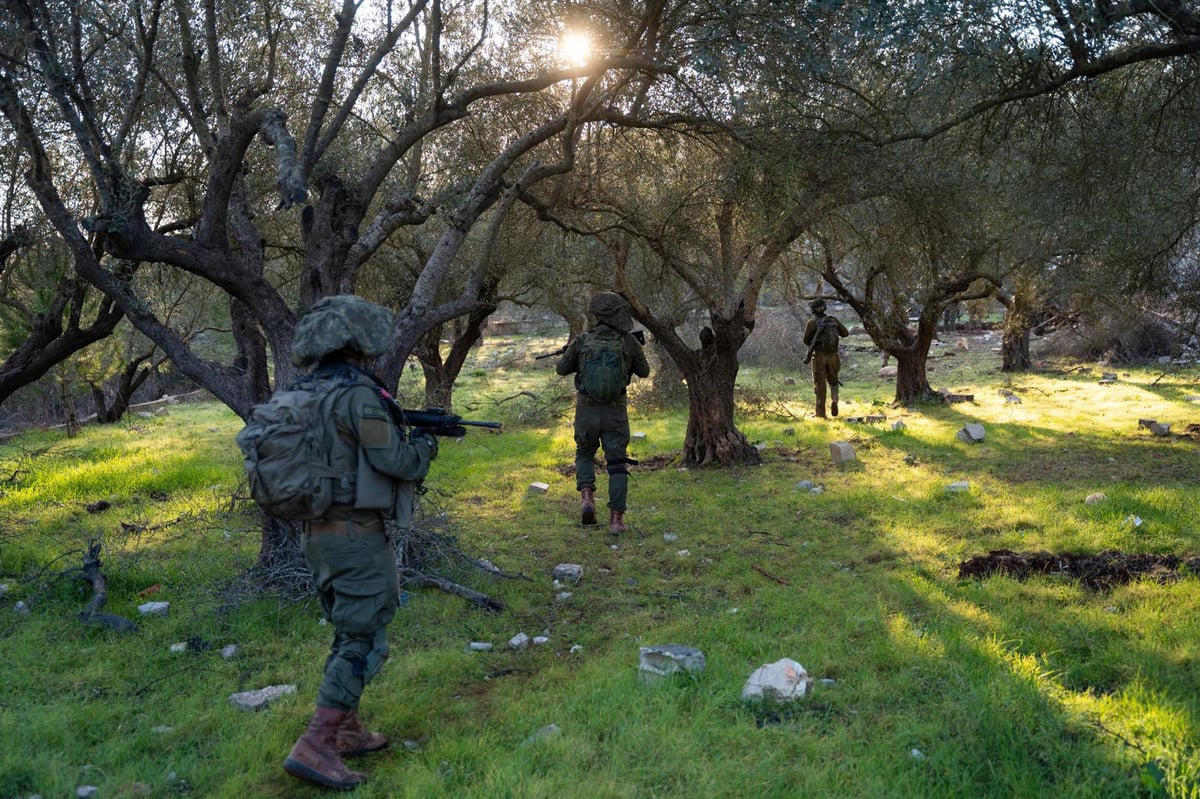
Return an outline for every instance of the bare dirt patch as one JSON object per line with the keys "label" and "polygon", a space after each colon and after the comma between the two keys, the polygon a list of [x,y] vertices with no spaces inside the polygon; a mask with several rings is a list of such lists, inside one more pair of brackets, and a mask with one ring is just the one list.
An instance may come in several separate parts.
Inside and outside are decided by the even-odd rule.
{"label": "bare dirt patch", "polygon": [[1104,590],[1144,578],[1152,579],[1161,584],[1175,580],[1185,573],[1200,574],[1200,556],[1183,557],[1172,555],[1131,554],[1108,550],[1096,554],[1035,552],[1020,553],[1002,549],[971,558],[959,564],[958,579],[981,579],[996,574],[1007,575],[1022,580],[1041,575],[1051,575],[1074,580],[1093,590]]}

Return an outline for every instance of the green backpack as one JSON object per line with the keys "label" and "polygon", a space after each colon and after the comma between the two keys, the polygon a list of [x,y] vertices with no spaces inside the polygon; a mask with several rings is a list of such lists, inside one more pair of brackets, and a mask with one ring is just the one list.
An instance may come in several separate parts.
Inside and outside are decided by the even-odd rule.
{"label": "green backpack", "polygon": [[336,390],[327,385],[308,388],[288,388],[277,391],[268,402],[252,407],[246,426],[236,435],[236,442],[244,457],[244,468],[248,478],[251,497],[268,516],[290,521],[309,521],[321,518],[333,502],[335,484],[348,484],[354,475],[332,463],[330,411]]}
{"label": "green backpack", "polygon": [[585,334],[581,345],[580,364],[580,389],[590,399],[596,402],[610,402],[621,396],[629,382],[629,375],[626,370],[624,333],[605,327]]}
{"label": "green backpack", "polygon": [[823,316],[818,323],[813,343],[814,351],[823,354],[837,353],[839,346],[838,320],[832,316]]}

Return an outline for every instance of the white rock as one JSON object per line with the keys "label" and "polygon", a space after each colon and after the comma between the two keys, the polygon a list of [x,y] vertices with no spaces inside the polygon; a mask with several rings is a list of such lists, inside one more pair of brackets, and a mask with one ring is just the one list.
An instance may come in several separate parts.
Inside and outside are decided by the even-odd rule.
{"label": "white rock", "polygon": [[534,482],[529,485],[528,489],[529,493],[538,493],[542,494],[547,493],[550,487],[549,484],[542,482]]}
{"label": "white rock", "polygon": [[240,709],[247,710],[259,710],[285,695],[292,694],[296,691],[296,685],[274,685],[251,691],[235,693],[230,695],[230,702]]}
{"label": "white rock", "polygon": [[959,481],[952,483],[947,486],[947,490],[953,492],[964,492],[969,490],[970,486],[969,481],[963,480],[965,481]]}
{"label": "white rock", "polygon": [[530,640],[529,636],[522,631],[509,640],[508,645],[510,649],[521,651],[528,647]]}
{"label": "white rock", "polygon": [[533,644],[538,646],[543,645],[549,642],[549,637],[545,636],[535,636],[532,640]]}
{"label": "white rock", "polygon": [[20,615],[29,615],[31,611],[29,607],[22,601],[18,601],[13,608],[14,612]]}
{"label": "white rock", "polygon": [[99,795],[100,789],[96,786],[86,785],[78,786],[75,792],[76,799],[91,799]]}
{"label": "white rock", "polygon": [[576,645],[571,646],[569,650],[570,654],[577,654],[582,651],[582,646],[578,644],[574,644]]}
{"label": "white rock", "polygon": [[583,566],[578,564],[572,564],[565,563],[556,565],[552,573],[552,577],[557,580],[567,580],[576,584],[582,578],[583,572]]}
{"label": "white rock", "polygon": [[664,542],[668,543],[672,543],[678,540],[678,535],[671,533],[664,533],[663,538]]}
{"label": "white rock", "polygon": [[855,451],[853,445],[848,442],[830,442],[829,447],[832,460],[835,465],[839,465],[853,461],[856,459]]}
{"label": "white rock", "polygon": [[179,642],[179,643],[170,644],[169,651],[173,653],[181,653],[187,650],[187,642]]}
{"label": "white rock", "polygon": [[1091,505],[1099,503],[1106,499],[1106,495],[1101,492],[1094,492],[1085,497],[1085,504]]}
{"label": "white rock", "polygon": [[168,615],[170,603],[163,601],[157,601],[155,602],[148,602],[138,606],[139,613],[144,616],[164,616]]}
{"label": "white rock", "polygon": [[235,657],[238,651],[238,646],[230,644],[224,647],[219,651],[222,658],[227,660]]}
{"label": "white rock", "polygon": [[765,664],[752,673],[743,687],[741,696],[743,700],[759,700],[780,703],[790,702],[805,695],[811,686],[812,679],[802,665],[792,659],[784,658],[774,663]]}
{"label": "white rock", "polygon": [[489,642],[478,642],[474,641],[469,643],[469,650],[477,652],[493,650],[493,644]]}
{"label": "white rock", "polygon": [[706,666],[706,658],[700,650],[682,645],[671,644],[656,646],[640,647],[639,673],[644,681],[656,681],[680,673],[698,674],[704,671]]}
{"label": "white rock", "polygon": [[564,601],[571,598],[573,595],[573,593],[568,591],[563,591],[558,593],[556,598],[561,601]]}

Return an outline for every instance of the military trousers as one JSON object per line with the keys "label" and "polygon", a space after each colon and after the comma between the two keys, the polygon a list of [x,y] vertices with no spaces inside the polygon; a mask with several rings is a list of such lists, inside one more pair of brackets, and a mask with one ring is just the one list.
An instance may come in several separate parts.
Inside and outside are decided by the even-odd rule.
{"label": "military trousers", "polygon": [[399,579],[392,547],[380,525],[379,532],[355,531],[336,533],[302,533],[302,549],[312,570],[315,588],[326,619],[332,624],[334,634],[317,697],[317,705],[348,711],[356,710],[365,687],[381,669],[389,654],[386,630],[399,604]]}
{"label": "military trousers", "polygon": [[812,360],[812,370],[815,394],[815,409],[818,416],[825,416],[827,386],[832,402],[836,403],[838,399],[838,376],[840,369],[840,358],[838,353],[830,353],[826,354],[814,353]]}
{"label": "military trousers", "polygon": [[594,403],[581,395],[577,397],[574,424],[574,438],[576,446],[576,457],[575,461],[577,489],[596,486],[595,462],[594,457],[597,451],[603,447],[608,477],[608,506],[611,510],[626,511],[628,487],[627,452],[630,436],[627,406],[624,399],[608,403]]}

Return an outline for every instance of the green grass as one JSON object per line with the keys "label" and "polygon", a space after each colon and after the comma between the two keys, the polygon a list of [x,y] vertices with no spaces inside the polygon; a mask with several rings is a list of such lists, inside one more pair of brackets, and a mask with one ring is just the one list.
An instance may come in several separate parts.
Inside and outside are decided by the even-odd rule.
{"label": "green grass", "polygon": [[[474,430],[461,442],[444,442],[430,481],[429,507],[447,511],[463,547],[529,580],[470,582],[507,603],[505,613],[485,613],[439,592],[415,591],[390,629],[394,657],[364,697],[363,715],[397,744],[356,763],[371,775],[358,797],[825,797],[1200,796],[1200,593],[1195,575],[1164,584],[1145,580],[1098,593],[1063,578],[958,580],[957,563],[993,549],[1200,555],[1197,441],[1182,436],[1152,437],[1136,420],[1152,417],[1181,432],[1198,418],[1196,374],[1128,369],[1114,385],[1098,385],[1098,367],[1001,376],[987,353],[936,355],[932,384],[975,396],[975,402],[910,410],[890,408],[891,384],[876,377],[877,355],[848,353],[841,420],[811,420],[811,385],[800,372],[745,367],[740,428],[767,447],[761,467],[683,472],[669,462],[682,443],[686,415],[633,404],[633,428],[648,434],[633,456],[667,466],[637,470],[631,481],[630,534],[617,541],[577,526],[567,384],[523,355],[555,349],[550,339],[489,339],[459,385],[459,410],[471,418],[505,420],[503,435]],[[233,603],[225,589],[258,554],[257,520],[239,495],[238,419],[213,402],[76,436],[35,430],[0,447],[0,672],[0,797],[68,796],[81,784],[98,785],[102,796],[309,797],[324,794],[283,774],[281,761],[309,715],[329,637],[315,602],[266,597]],[[790,708],[760,708],[739,701],[740,688],[752,669],[787,656],[827,682]],[[141,631],[126,636],[78,623],[91,589],[67,575],[95,536],[103,536],[110,611],[137,619]],[[638,646],[665,643],[695,645],[708,657],[703,675],[651,688],[637,679]],[[259,714],[237,711],[229,694],[284,682],[298,690]],[[549,573],[560,562],[581,563],[586,575],[560,600]],[[172,602],[167,618],[139,618],[141,592]],[[858,461],[834,468],[827,445],[836,439],[854,442]],[[550,643],[514,654],[504,644],[518,632],[549,635]],[[985,442],[963,445],[954,435],[969,420],[985,425]],[[197,636],[214,647],[202,653],[171,653],[170,645]],[[886,424],[851,424],[843,418],[885,412]],[[493,641],[492,652],[467,653],[472,640]],[[230,661],[215,652],[228,643],[240,648]],[[534,480],[551,484],[545,495],[526,491]],[[803,479],[824,487],[820,494],[796,488]],[[999,388],[1016,391],[1022,403],[1006,402]],[[420,397],[408,374],[401,393]]]}

